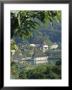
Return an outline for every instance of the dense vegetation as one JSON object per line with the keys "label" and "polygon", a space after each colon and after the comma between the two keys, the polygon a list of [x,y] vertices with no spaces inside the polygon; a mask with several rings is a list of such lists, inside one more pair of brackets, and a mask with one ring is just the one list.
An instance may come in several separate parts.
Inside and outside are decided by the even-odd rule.
{"label": "dense vegetation", "polygon": [[57,60],[56,65],[46,64],[42,64],[34,66],[27,64],[26,63],[21,65],[20,67],[20,64],[19,64],[12,62],[11,65],[11,76],[12,74],[11,78],[16,79],[60,79],[61,77],[61,64],[59,60],[58,62]]}
{"label": "dense vegetation", "polygon": [[58,22],[61,22],[61,12],[59,11],[15,11],[15,13],[11,12],[11,38],[15,35],[22,38],[22,39],[27,38],[32,35],[32,32],[38,29],[41,25],[41,24],[44,25],[42,24],[47,24],[47,27],[49,22],[50,22],[52,26],[53,24],[53,22],[54,20]]}

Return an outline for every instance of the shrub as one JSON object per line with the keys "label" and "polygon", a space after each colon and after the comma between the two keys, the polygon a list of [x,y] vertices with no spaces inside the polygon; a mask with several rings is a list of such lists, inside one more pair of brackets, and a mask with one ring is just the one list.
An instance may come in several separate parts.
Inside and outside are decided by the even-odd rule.
{"label": "shrub", "polygon": [[[12,68],[14,68],[14,69],[12,69],[13,72],[15,71],[15,73],[12,73],[13,75],[15,75],[15,78],[18,78],[18,79],[60,79],[61,78],[61,69],[60,66],[52,65],[51,64],[42,64],[42,65],[36,65],[36,66],[32,66],[30,65],[30,66],[27,65],[27,67],[24,67],[24,68],[22,67],[22,68],[19,68],[18,65],[12,64],[13,65]],[[27,69],[27,67],[30,69]],[[31,67],[33,67],[32,69]],[[30,67],[30,68],[29,67]],[[31,68],[31,69],[30,68]]]}

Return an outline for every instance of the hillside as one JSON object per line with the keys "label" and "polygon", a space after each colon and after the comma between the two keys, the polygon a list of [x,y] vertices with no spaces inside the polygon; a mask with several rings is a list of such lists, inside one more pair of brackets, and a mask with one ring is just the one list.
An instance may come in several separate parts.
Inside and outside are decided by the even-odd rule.
{"label": "hillside", "polygon": [[17,44],[19,43],[23,44],[32,43],[39,44],[43,44],[44,42],[49,45],[51,45],[51,44],[56,42],[56,43],[60,44],[61,42],[61,27],[60,23],[57,23],[55,21],[52,28],[51,24],[48,25],[48,27],[40,27],[40,29],[35,31],[35,29],[32,36],[31,38],[30,36],[30,38],[26,40],[26,39],[22,41],[22,40],[17,37],[15,37],[15,40]]}

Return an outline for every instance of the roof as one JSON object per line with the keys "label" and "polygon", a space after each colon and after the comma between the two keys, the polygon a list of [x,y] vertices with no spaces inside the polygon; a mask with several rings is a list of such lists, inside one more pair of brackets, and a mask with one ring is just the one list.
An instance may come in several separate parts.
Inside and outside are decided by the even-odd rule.
{"label": "roof", "polygon": [[42,50],[36,50],[36,48],[32,57],[42,57],[47,56],[45,53],[44,54]]}
{"label": "roof", "polygon": [[48,47],[48,45],[43,45],[43,47]]}
{"label": "roof", "polygon": [[30,44],[30,46],[35,47],[37,45],[33,44]]}

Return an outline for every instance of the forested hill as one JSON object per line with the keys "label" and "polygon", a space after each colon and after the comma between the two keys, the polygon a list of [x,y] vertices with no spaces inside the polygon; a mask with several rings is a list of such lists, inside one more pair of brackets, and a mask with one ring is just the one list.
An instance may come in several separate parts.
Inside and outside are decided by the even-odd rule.
{"label": "forested hill", "polygon": [[[52,27],[50,23],[48,26],[49,27],[44,28],[46,27],[41,27],[40,29],[35,31],[35,29],[32,36],[33,37],[31,37],[28,39],[23,41],[23,42],[27,43],[31,43],[40,44],[44,42],[47,42],[45,43],[50,44],[56,42],[57,43],[61,43],[61,27],[60,23],[57,23],[55,21]],[[22,40],[20,40],[17,36],[16,41],[18,43],[22,43]]]}
{"label": "forested hill", "polygon": [[33,32],[33,35],[29,40],[30,43],[41,43],[45,41],[46,43],[50,42],[48,43],[55,43],[53,42],[60,43],[61,43],[61,25],[57,23],[54,23],[52,28],[51,24],[48,25],[48,28],[43,28],[43,27],[38,30],[35,32]]}

